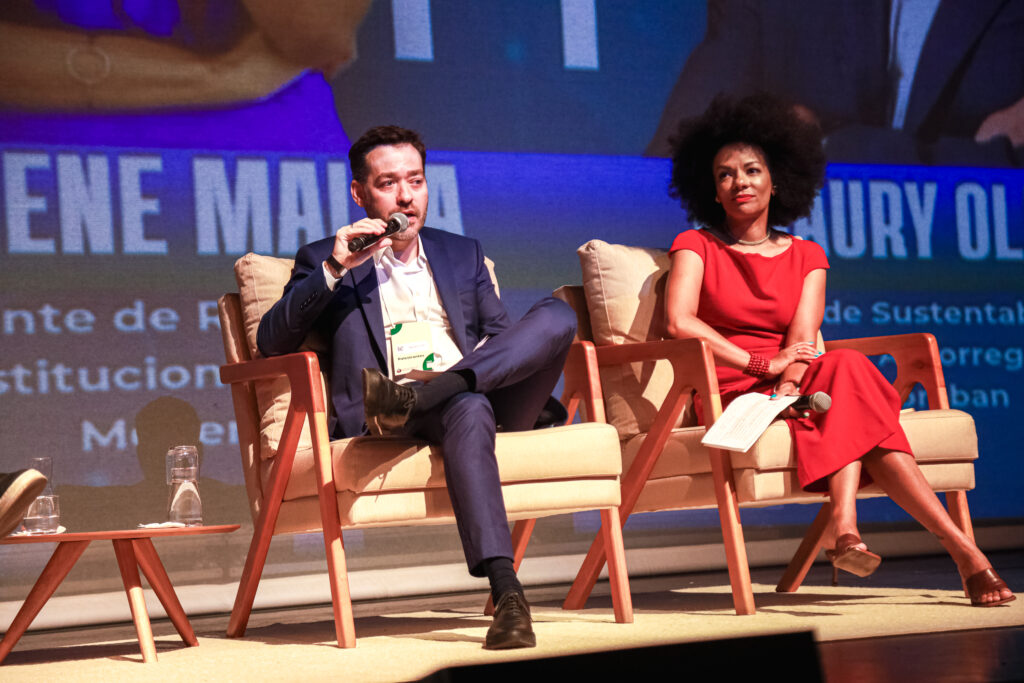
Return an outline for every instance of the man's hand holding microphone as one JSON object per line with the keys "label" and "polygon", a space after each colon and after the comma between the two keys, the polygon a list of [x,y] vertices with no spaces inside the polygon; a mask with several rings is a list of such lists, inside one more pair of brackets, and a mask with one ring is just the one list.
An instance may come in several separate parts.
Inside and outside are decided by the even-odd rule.
{"label": "man's hand holding microphone", "polygon": [[392,214],[386,222],[381,219],[365,218],[337,230],[332,252],[324,264],[329,273],[338,280],[347,271],[365,262],[376,251],[386,248],[392,244],[389,236],[408,227],[408,216],[398,212]]}

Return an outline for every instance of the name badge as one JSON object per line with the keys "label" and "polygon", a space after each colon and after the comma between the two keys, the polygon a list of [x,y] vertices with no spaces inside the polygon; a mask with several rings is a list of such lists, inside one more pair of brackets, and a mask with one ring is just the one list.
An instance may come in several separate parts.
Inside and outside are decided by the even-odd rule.
{"label": "name badge", "polygon": [[395,325],[391,330],[392,368],[395,376],[404,375],[414,370],[431,370],[434,357],[431,329],[428,322],[408,322]]}

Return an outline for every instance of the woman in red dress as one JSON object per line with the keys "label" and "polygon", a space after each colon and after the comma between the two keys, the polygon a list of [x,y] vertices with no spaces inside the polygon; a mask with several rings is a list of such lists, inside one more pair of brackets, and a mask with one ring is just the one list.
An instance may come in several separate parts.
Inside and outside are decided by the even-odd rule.
{"label": "woman in red dress", "polygon": [[742,393],[753,391],[783,396],[823,391],[833,397],[833,409],[823,413],[786,413],[797,453],[799,482],[806,490],[828,492],[834,509],[825,544],[834,567],[865,577],[876,569],[881,559],[860,540],[856,517],[856,491],[872,480],[940,540],[965,578],[973,606],[992,606],[1016,599],[974,542],[956,526],[919,470],[899,422],[900,400],[894,389],[864,355],[844,349],[821,354],[815,346],[824,311],[827,259],[820,246],[772,229],[807,215],[823,182],[825,162],[818,128],[800,118],[799,111],[765,94],[734,101],[718,97],[700,119],[682,122],[673,143],[672,192],[703,229],[684,231],[673,242],[666,301],[668,332],[675,337],[704,337],[714,351],[723,405]]}

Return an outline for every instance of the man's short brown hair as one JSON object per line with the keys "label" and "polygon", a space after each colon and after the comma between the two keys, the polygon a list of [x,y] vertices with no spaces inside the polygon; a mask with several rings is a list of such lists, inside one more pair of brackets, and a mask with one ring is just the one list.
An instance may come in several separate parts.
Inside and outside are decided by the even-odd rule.
{"label": "man's short brown hair", "polygon": [[426,155],[425,147],[418,133],[412,130],[393,125],[373,127],[365,132],[351,147],[348,154],[353,179],[361,183],[366,183],[368,172],[366,158],[371,151],[380,146],[392,146],[404,144],[410,144],[418,151],[424,164]]}

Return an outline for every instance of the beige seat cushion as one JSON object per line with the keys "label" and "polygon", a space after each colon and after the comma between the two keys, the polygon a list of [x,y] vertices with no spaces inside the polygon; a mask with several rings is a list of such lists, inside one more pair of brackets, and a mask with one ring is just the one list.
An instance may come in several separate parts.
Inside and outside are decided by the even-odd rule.
{"label": "beige seat cushion", "polygon": [[[531,431],[499,433],[496,439],[496,454],[502,483],[542,480],[569,480],[589,477],[618,477],[623,463],[614,429],[602,423],[586,423]],[[357,437],[330,442],[336,490],[360,493],[389,492],[413,489],[445,487],[444,467],[440,449],[420,440],[402,437]],[[297,451],[284,501],[317,495],[312,448]],[[269,491],[270,474],[275,466],[275,462],[263,462],[264,486]]]}
{"label": "beige seat cushion", "polygon": [[[663,250],[609,244],[600,240],[591,240],[578,249],[593,339],[597,345],[604,345],[659,340],[665,338],[664,313],[664,294],[669,265],[668,253]],[[600,369],[608,422],[615,426],[623,439],[648,430],[671,385],[672,371],[668,360]]]}
{"label": "beige seat cushion", "polygon": [[[417,524],[449,524],[455,521],[447,489],[428,488],[419,490],[364,494],[358,494],[348,491],[338,492],[336,497],[341,525],[346,529]],[[509,520],[529,519],[619,506],[619,479],[591,477],[579,480],[562,480],[503,484],[502,491],[507,516]],[[316,531],[320,529],[318,498],[305,497],[282,503],[274,534],[280,534]]]}
{"label": "beige seat cushion", "polygon": [[[751,469],[738,469],[733,472],[738,503],[745,508],[796,503],[821,503],[824,499],[823,494],[803,491],[799,486],[795,471],[789,469],[766,471]],[[643,512],[717,507],[713,478],[709,472],[649,480],[642,491],[633,512]],[[921,462],[920,470],[933,491],[965,491],[973,489],[975,485],[973,462]],[[886,495],[875,483],[858,490],[858,498],[878,497]]]}
{"label": "beige seat cushion", "polygon": [[[899,418],[918,463],[957,462],[970,462],[978,458],[977,439],[973,418],[963,411],[951,409],[944,410],[904,411]],[[706,432],[702,426],[674,429],[649,478],[658,479],[691,474],[707,473],[711,471],[708,449],[699,442]],[[731,452],[730,456],[733,469],[753,469],[765,471],[785,469],[795,471],[797,465],[789,429],[785,422],[776,420],[747,453]],[[624,470],[628,470],[647,435],[638,435],[625,443],[623,448]]]}
{"label": "beige seat cushion", "polygon": [[[618,478],[623,464],[616,431],[607,424],[589,423],[540,430],[497,434],[496,453],[508,517],[533,516],[616,506],[620,503]],[[439,451],[425,442],[405,438],[358,437],[331,442],[331,451],[338,502],[344,527],[359,527],[406,523],[411,520],[447,522],[454,520],[445,484],[443,461]],[[297,451],[276,533],[305,530],[318,525],[317,496],[312,449]],[[277,459],[262,462],[262,480],[270,483]]]}
{"label": "beige seat cushion", "polygon": [[[976,430],[973,418],[962,411],[950,410],[903,411],[900,420],[922,472],[935,491],[968,490],[974,487],[973,461],[978,457]],[[708,450],[699,443],[705,431],[702,426],[674,430],[654,468],[637,505],[637,511],[647,511],[712,506],[716,505]],[[738,499],[741,504],[780,504],[790,502],[821,502],[821,494],[804,492],[799,485],[789,429],[784,422],[779,421],[772,424],[751,450],[746,453],[730,453]],[[647,435],[638,435],[623,445],[624,471],[628,471]],[[885,495],[873,484],[859,491],[858,497]]]}

